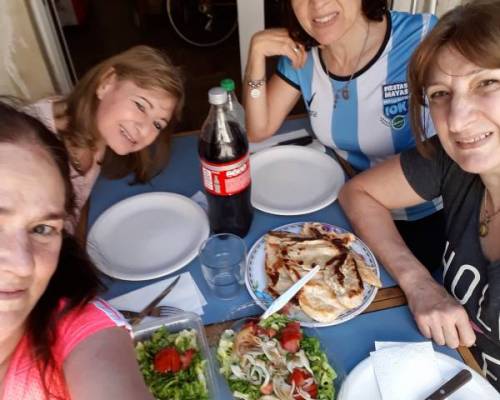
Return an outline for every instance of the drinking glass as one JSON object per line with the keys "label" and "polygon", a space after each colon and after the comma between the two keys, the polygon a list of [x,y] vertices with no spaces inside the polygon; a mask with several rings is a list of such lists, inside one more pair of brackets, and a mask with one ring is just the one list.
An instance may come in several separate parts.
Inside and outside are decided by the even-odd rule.
{"label": "drinking glass", "polygon": [[223,299],[229,299],[237,296],[243,283],[246,263],[246,246],[243,240],[239,237],[230,233],[221,233],[209,237],[201,246],[199,252],[199,258],[203,275],[206,281],[216,297]]}

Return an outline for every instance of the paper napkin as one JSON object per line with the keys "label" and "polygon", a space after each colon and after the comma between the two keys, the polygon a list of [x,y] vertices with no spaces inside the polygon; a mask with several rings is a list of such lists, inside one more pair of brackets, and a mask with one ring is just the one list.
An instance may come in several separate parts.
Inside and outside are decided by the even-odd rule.
{"label": "paper napkin", "polygon": [[198,204],[206,213],[208,209],[208,202],[206,196],[203,192],[199,191],[197,191],[192,197],[191,195],[191,200],[192,200]]}
{"label": "paper napkin", "polygon": [[406,343],[392,342],[375,342],[376,351],[370,353],[370,355],[381,397],[384,400],[420,400],[429,395],[433,388],[439,387],[443,381],[434,352],[431,342]]}
{"label": "paper napkin", "polygon": [[[206,300],[193,279],[189,272],[181,273],[181,278],[174,288],[158,305],[167,305],[177,307],[185,311],[193,312],[199,315],[203,315],[203,306],[207,304]],[[111,305],[118,309],[133,311],[140,311],[148,304],[170,283],[177,277],[173,276],[166,279],[114,298],[108,301]]]}

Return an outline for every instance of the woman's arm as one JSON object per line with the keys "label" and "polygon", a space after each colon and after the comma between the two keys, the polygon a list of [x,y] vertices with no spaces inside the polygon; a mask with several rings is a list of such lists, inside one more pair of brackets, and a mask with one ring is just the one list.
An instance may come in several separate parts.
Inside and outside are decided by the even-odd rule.
{"label": "woman's arm", "polygon": [[475,342],[475,336],[464,308],[437,283],[422,264],[418,261],[405,244],[398,232],[388,210],[412,206],[425,201],[413,189],[405,178],[400,164],[399,155],[355,177],[344,186],[339,196],[339,200],[355,231],[375,253],[377,257],[398,283],[407,297],[408,304],[423,335],[434,340],[441,345],[445,344],[453,348],[462,345],[470,346]]}
{"label": "woman's arm", "polygon": [[[266,139],[275,133],[300,97],[300,91],[290,85],[274,74],[266,84],[266,57],[281,55],[286,56],[291,60],[294,67],[298,68],[302,67],[307,57],[304,49],[292,40],[285,29],[269,29],[255,34],[251,41],[245,75],[244,90],[244,102],[246,114],[246,122],[247,134],[250,141],[255,142]],[[248,85],[248,81],[261,81],[265,82],[258,89],[260,93],[258,97],[251,97],[252,88]]]}
{"label": "woman's arm", "polygon": [[64,363],[63,368],[71,399],[76,400],[107,400],[111,399],[130,400],[136,399],[153,400],[153,396],[149,392],[144,382],[135,357],[135,351],[129,334],[124,328],[114,327],[99,331],[78,344],[68,356]]}

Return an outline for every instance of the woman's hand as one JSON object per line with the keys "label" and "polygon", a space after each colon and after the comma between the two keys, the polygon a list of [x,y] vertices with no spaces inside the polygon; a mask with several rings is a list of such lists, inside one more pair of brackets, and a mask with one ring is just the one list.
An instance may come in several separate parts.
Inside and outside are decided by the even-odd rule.
{"label": "woman's hand", "polygon": [[276,56],[285,56],[289,58],[296,69],[301,68],[304,64],[307,57],[307,53],[302,45],[292,40],[286,29],[280,28],[269,29],[258,32],[254,34],[251,40],[249,54],[249,62],[260,62],[267,57]]}
{"label": "woman's hand", "polygon": [[[246,114],[246,125],[248,140],[254,142],[264,140],[275,133],[300,97],[300,91],[276,75],[272,76],[270,80],[266,82],[266,57],[282,55],[288,57],[295,68],[300,68],[304,65],[307,56],[304,48],[292,40],[285,29],[270,29],[255,33],[250,44],[249,55],[246,67],[244,89],[244,103]],[[249,82],[260,82],[257,91],[252,91]]]}
{"label": "woman's hand", "polygon": [[419,329],[424,336],[435,341],[438,345],[446,345],[451,348],[456,348],[460,346],[470,347],[475,342],[476,338],[465,309],[439,284],[431,277],[427,279],[416,282],[410,290],[407,286],[405,291],[408,301],[409,307],[413,314]]}

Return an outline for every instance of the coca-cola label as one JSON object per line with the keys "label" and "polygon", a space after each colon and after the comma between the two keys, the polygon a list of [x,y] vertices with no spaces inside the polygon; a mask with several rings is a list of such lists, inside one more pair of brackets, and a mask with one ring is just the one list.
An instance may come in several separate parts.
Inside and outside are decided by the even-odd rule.
{"label": "coca-cola label", "polygon": [[245,156],[237,160],[226,163],[210,163],[203,159],[201,161],[203,183],[206,191],[212,194],[222,196],[228,196],[236,194],[242,191],[248,187],[251,179],[250,174],[249,156],[247,153]]}

